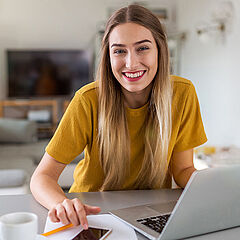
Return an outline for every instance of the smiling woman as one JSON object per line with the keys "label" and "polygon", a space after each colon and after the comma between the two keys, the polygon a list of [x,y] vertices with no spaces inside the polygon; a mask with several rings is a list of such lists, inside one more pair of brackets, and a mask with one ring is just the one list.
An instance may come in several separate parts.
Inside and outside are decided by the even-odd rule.
{"label": "smiling woman", "polygon": [[[132,182],[130,188],[151,188],[171,185],[170,180],[167,176],[169,160],[167,156],[171,131],[172,120],[171,115],[172,87],[169,74],[169,56],[166,35],[157,17],[153,15],[150,11],[140,6],[135,5],[131,5],[127,8],[123,8],[113,14],[108,21],[102,43],[102,57],[99,67],[99,130],[100,158],[103,168],[106,173],[105,181],[103,185],[103,189],[119,189],[122,179],[127,179],[126,174],[131,171]],[[140,116],[136,118],[131,115],[133,110]],[[143,72],[142,77],[133,78],[139,72]],[[137,157],[137,166],[132,160]],[[109,171],[109,167],[113,164],[115,167]],[[146,109],[141,112],[142,106]]]}
{"label": "smiling woman", "polygon": [[137,108],[143,106],[148,100],[150,85],[156,74],[158,67],[158,48],[150,30],[138,24],[133,23],[129,23],[121,24],[114,28],[111,33],[109,39],[109,48],[112,71],[117,81],[121,84],[123,92],[127,91],[130,93],[125,95],[125,99],[128,107],[133,108]]}
{"label": "smiling woman", "polygon": [[74,192],[137,189],[149,189],[170,188],[172,176],[180,187],[184,187],[195,169],[193,165],[193,148],[207,141],[202,122],[198,101],[194,87],[190,81],[176,76],[169,76],[169,57],[166,35],[158,18],[147,9],[137,5],[130,5],[116,11],[107,22],[105,33],[102,42],[102,52],[98,72],[97,81],[87,85],[77,91],[48,146],[42,159],[31,180],[31,189],[36,199],[50,210],[49,215],[51,220],[56,222],[60,221],[64,224],[71,222],[75,225],[82,224],[84,228],[88,228],[86,215],[100,212],[99,208],[84,204],[78,199],[68,200],[57,183],[59,177],[65,166],[85,149],[85,157],[77,166],[74,173],[74,182],[69,192]]}

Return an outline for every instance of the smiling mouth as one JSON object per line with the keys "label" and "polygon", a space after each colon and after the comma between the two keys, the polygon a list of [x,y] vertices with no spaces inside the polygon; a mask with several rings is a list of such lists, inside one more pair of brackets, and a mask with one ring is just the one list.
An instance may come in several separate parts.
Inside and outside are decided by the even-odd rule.
{"label": "smiling mouth", "polygon": [[124,78],[128,80],[129,81],[137,81],[141,79],[144,75],[146,71],[147,70],[142,70],[144,71],[130,72],[123,72],[123,74]]}

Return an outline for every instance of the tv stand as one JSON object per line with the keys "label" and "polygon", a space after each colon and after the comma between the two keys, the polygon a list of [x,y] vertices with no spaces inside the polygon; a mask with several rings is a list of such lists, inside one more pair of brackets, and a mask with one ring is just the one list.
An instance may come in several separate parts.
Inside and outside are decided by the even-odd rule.
{"label": "tv stand", "polygon": [[[57,126],[58,122],[58,104],[57,100],[51,100],[53,99],[47,100],[33,100],[29,99],[25,100],[19,100],[17,99],[13,100],[4,100],[0,101],[0,118],[8,116],[5,113],[5,108],[9,107],[14,108],[16,108],[21,111],[25,111],[27,107],[27,111],[39,109],[43,110],[48,108],[51,114],[51,122],[47,123],[40,123],[38,124],[38,128],[39,136],[43,135],[44,131],[46,134],[44,135],[50,134],[48,135],[53,134]],[[26,116],[23,117],[26,118]]]}

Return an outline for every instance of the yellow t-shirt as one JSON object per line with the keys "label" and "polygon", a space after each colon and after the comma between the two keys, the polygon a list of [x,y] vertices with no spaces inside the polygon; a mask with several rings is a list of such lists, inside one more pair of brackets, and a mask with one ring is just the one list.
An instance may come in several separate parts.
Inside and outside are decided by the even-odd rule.
{"label": "yellow t-shirt", "polygon": [[[65,113],[53,137],[46,148],[47,153],[61,163],[68,164],[78,156],[85,149],[85,158],[79,162],[74,172],[74,182],[69,192],[79,192],[98,191],[102,185],[104,176],[102,168],[99,159],[99,149],[97,141],[98,125],[98,111],[97,82],[93,82],[83,87],[77,91]],[[174,151],[178,152],[193,148],[202,144],[207,141],[201,117],[199,105],[194,86],[190,81],[176,76],[172,76],[173,86],[172,113],[172,133],[169,145],[168,160],[169,162]],[[121,190],[133,189],[136,178],[140,169],[144,153],[144,137],[141,128],[144,122],[146,116],[148,104],[142,107],[137,109],[126,108],[126,113],[128,124],[131,145],[130,160],[130,174],[126,179]],[[171,177],[172,176],[168,175],[164,188],[171,188]]]}

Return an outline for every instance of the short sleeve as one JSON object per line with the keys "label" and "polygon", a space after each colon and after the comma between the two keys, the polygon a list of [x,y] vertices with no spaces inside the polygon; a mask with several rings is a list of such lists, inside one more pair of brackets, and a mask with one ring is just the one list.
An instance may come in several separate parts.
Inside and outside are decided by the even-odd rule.
{"label": "short sleeve", "polygon": [[82,153],[87,144],[89,143],[91,134],[91,109],[81,94],[77,92],[68,107],[60,122],[60,123],[54,135],[46,148],[47,153],[58,161],[67,164],[74,160],[78,155]]}
{"label": "short sleeve", "polygon": [[207,139],[204,128],[201,115],[200,110],[199,102],[197,96],[194,86],[191,84],[186,98],[185,100],[183,112],[181,118],[180,126],[178,132],[177,137],[173,151],[178,152],[184,151],[198,146],[201,145],[207,141]]}

